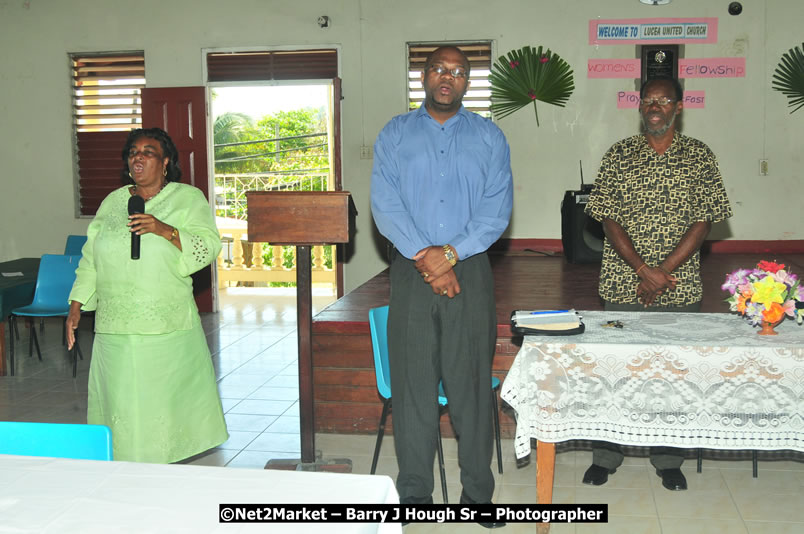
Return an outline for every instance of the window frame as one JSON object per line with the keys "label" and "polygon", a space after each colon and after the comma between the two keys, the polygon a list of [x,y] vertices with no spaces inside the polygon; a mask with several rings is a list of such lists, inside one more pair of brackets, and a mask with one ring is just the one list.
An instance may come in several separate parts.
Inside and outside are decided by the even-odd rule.
{"label": "window frame", "polygon": [[[120,187],[121,149],[131,129],[142,127],[142,89],[146,86],[144,50],[133,51],[68,53],[71,82],[71,119],[75,212],[77,218],[93,217],[102,200],[111,192]],[[80,94],[80,91],[103,91],[94,87],[108,85],[108,90],[119,89],[118,94]],[[118,122],[88,124],[80,122],[88,117],[114,119]],[[90,85],[82,89],[82,78],[86,81],[114,81],[108,84]]]}

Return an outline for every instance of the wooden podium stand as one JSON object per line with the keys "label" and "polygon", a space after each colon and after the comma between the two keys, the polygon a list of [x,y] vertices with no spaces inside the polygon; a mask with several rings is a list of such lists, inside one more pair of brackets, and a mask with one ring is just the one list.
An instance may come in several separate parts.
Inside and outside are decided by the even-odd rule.
{"label": "wooden podium stand", "polygon": [[297,312],[300,420],[300,431],[302,463],[315,463],[315,445],[312,362],[312,333],[311,246],[349,243],[356,213],[349,191],[321,192],[302,192],[290,191],[278,192],[252,191],[246,193],[248,212],[248,239],[253,242],[267,242],[273,245],[296,245]]}

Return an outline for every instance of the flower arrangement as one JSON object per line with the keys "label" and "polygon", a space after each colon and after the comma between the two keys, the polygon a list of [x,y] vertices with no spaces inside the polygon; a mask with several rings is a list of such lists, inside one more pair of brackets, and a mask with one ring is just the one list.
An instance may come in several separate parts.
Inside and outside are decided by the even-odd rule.
{"label": "flower arrangement", "polygon": [[496,118],[502,118],[532,103],[535,111],[537,126],[539,125],[538,111],[536,107],[536,100],[557,106],[564,107],[574,89],[573,73],[568,63],[557,54],[541,46],[537,48],[526,46],[520,49],[511,51],[505,56],[500,56],[492,68],[489,77],[491,88],[491,111]]}
{"label": "flower arrangement", "polygon": [[732,295],[725,300],[730,304],[730,311],[735,311],[747,317],[752,325],[759,325],[765,322],[773,324],[788,316],[795,319],[799,325],[804,321],[804,309],[796,309],[796,302],[804,301],[804,287],[797,276],[785,270],[785,265],[763,260],[758,263],[755,269],[739,269],[729,274],[721,288]]}

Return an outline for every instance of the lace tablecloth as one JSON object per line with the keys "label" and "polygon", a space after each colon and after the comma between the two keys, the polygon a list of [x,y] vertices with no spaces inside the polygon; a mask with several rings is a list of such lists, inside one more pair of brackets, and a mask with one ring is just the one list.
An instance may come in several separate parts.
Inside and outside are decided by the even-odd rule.
{"label": "lace tablecloth", "polygon": [[[719,449],[804,450],[804,327],[787,318],[777,329],[778,336],[761,336],[743,318],[733,314],[610,312],[580,312],[587,329],[584,334],[572,336],[526,336],[503,384],[501,396],[518,413],[515,448],[518,459],[529,454],[531,437],[548,443],[576,439],[604,440],[627,445],[694,447]],[[621,321],[623,328],[603,327],[609,321]]]}

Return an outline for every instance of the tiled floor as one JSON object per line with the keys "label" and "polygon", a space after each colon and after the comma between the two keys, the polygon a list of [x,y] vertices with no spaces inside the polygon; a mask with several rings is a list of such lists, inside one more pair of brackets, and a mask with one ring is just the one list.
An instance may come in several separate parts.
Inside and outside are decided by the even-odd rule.
{"label": "tiled floor", "polygon": [[[705,460],[702,474],[696,474],[693,461],[684,464],[690,490],[675,493],[664,489],[646,457],[630,457],[604,487],[582,486],[580,480],[592,457],[588,450],[559,452],[557,457],[554,503],[609,503],[609,524],[551,525],[552,533],[713,533],[788,534],[804,532],[804,463],[785,461],[760,461],[759,478],[752,478],[750,461],[725,461]],[[191,463],[243,468],[262,468],[270,458],[299,458],[295,296],[291,294],[266,296],[247,289],[229,289],[221,294],[222,312],[202,316],[219,381],[219,386],[231,438],[220,447],[192,459]],[[61,343],[60,323],[50,320],[42,336],[43,362],[27,357],[27,330],[22,328],[22,347],[18,347],[18,365],[16,377],[0,377],[0,419],[57,422],[85,422],[88,361],[80,361],[78,379],[71,378],[71,368]],[[503,440],[504,474],[499,476],[493,468],[497,482],[494,501],[509,503],[535,503],[535,462],[517,469],[510,440]],[[374,443],[374,436],[318,434],[315,445],[325,459],[350,458],[356,473],[369,473]],[[449,498],[456,503],[460,490],[455,440],[444,439]],[[483,528],[473,524],[412,524],[404,528],[408,533],[447,532],[485,532]],[[392,437],[385,437],[377,473],[397,476]],[[515,533],[536,532],[536,524],[509,524],[503,532]],[[91,343],[87,320],[80,333],[87,359]],[[317,311],[331,301],[332,297],[314,296],[313,306]],[[435,502],[442,502],[436,473]]]}

